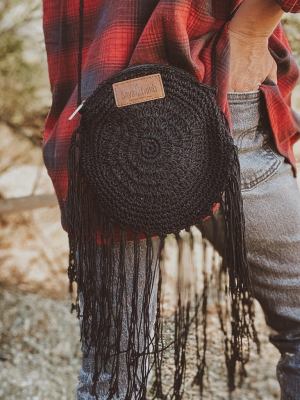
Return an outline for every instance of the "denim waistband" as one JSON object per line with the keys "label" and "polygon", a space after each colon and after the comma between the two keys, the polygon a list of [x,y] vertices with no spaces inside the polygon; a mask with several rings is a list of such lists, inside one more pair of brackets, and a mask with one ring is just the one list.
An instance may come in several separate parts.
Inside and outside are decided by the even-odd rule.
{"label": "denim waistband", "polygon": [[230,110],[232,125],[233,132],[233,136],[237,136],[241,134],[245,134],[245,132],[250,131],[250,132],[257,129],[260,119],[260,97],[261,93],[259,89],[254,91],[244,92],[228,92],[227,95]]}
{"label": "denim waistband", "polygon": [[255,91],[241,92],[227,92],[227,98],[229,103],[238,103],[249,102],[254,101],[260,98],[261,91],[259,90],[253,90]]}

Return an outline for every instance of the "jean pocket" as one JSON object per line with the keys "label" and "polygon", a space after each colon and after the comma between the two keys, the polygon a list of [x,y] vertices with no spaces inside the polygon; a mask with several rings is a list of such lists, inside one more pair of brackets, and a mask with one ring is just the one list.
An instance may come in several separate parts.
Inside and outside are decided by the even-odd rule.
{"label": "jean pocket", "polygon": [[248,191],[253,189],[276,173],[283,161],[284,157],[279,154],[276,150],[276,148],[272,143],[271,133],[265,129],[261,128],[245,132],[236,139],[235,143],[238,149],[239,158],[241,170],[241,187],[242,191]]}

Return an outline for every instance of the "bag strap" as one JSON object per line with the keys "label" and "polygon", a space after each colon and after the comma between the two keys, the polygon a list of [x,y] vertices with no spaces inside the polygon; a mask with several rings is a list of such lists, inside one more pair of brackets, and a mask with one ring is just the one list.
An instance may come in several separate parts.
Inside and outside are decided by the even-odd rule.
{"label": "bag strap", "polygon": [[[77,107],[78,105],[77,111],[82,104],[82,62],[83,40],[84,16],[84,0],[79,0],[79,34],[78,57],[78,88]],[[214,87],[217,93],[218,90],[216,84],[216,72],[217,68],[216,57],[216,50],[217,44],[221,36],[224,27],[227,22],[231,20],[242,3],[242,1],[232,12],[228,18],[221,27],[218,32],[215,38],[212,48],[212,87]]]}
{"label": "bag strap", "polygon": [[81,105],[82,101],[81,97],[82,93],[82,58],[83,42],[83,38],[84,8],[84,0],[79,0],[79,32],[78,53],[78,93],[77,104],[78,108]]}

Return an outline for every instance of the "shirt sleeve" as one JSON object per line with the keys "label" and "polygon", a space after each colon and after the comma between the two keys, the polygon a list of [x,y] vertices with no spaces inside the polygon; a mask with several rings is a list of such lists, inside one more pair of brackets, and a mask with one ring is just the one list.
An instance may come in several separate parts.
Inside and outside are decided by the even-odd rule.
{"label": "shirt sleeve", "polygon": [[276,0],[276,1],[282,9],[283,11],[287,13],[290,12],[292,13],[296,13],[300,12],[300,0]]}

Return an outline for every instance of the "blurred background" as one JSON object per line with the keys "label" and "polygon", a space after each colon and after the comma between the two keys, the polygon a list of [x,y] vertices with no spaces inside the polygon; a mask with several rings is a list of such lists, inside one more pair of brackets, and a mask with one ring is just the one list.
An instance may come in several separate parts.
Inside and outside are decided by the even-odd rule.
{"label": "blurred background", "polygon": [[[81,357],[78,322],[75,315],[70,313],[70,302],[67,277],[68,249],[67,234],[61,229],[59,212],[51,182],[44,167],[41,149],[41,141],[45,119],[51,103],[51,97],[42,28],[42,12],[40,0],[2,0],[0,6],[0,169],[0,359],[0,399],[37,400],[76,399],[77,375]],[[275,367],[278,357],[277,351],[268,343],[268,332],[258,306],[258,325],[263,346],[261,356],[254,355],[248,367],[248,376],[242,387],[237,389],[233,399],[279,399],[278,385],[275,376]],[[227,399],[225,374],[218,360],[212,356],[211,375],[212,386],[217,385],[205,398],[210,399]],[[300,66],[300,15],[285,15],[282,22]],[[293,91],[293,106],[300,114],[300,85]],[[192,389],[187,392],[185,399],[199,398]],[[300,146],[298,142],[295,146],[296,157],[300,163]],[[217,324],[216,320],[212,319],[212,324]],[[214,334],[213,326],[210,332]]]}

